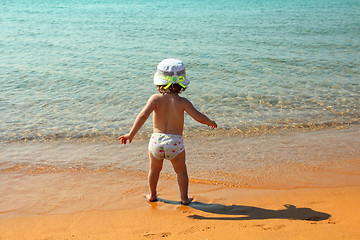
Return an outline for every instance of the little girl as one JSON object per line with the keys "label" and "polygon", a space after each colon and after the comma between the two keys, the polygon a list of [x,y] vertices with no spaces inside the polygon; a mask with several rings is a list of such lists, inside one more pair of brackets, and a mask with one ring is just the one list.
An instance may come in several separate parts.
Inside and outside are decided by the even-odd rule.
{"label": "little girl", "polygon": [[131,141],[153,111],[153,133],[150,139],[148,150],[149,148],[150,168],[148,177],[149,189],[149,193],[146,197],[149,202],[157,201],[157,185],[161,169],[162,169],[164,159],[170,160],[176,173],[181,197],[181,203],[185,205],[190,204],[193,199],[188,197],[188,178],[187,169],[185,161],[185,149],[182,138],[184,121],[184,112],[186,112],[194,119],[200,123],[210,126],[212,129],[217,128],[217,123],[195,109],[191,102],[185,98],[179,96],[178,94],[185,90],[190,82],[186,76],[184,64],[180,60],[174,59],[165,59],[158,64],[157,71],[154,76],[154,83],[158,88],[159,94],[152,95],[143,109],[139,114],[136,119],[129,134],[118,137],[122,144],[126,144],[127,140]]}

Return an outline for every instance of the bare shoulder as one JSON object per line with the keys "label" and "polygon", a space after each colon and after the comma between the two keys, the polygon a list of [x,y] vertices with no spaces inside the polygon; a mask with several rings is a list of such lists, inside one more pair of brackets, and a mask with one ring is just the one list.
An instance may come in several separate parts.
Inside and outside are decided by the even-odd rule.
{"label": "bare shoulder", "polygon": [[148,102],[154,102],[160,99],[162,96],[161,94],[154,94],[149,98]]}
{"label": "bare shoulder", "polygon": [[184,107],[191,105],[192,107],[192,103],[186,98],[182,97],[179,96],[179,98],[182,105],[183,103]]}
{"label": "bare shoulder", "polygon": [[187,102],[191,102],[187,99],[188,98],[182,97],[178,95],[180,100],[181,101],[185,103]]}
{"label": "bare shoulder", "polygon": [[157,103],[159,100],[161,96],[161,94],[159,97],[159,94],[153,94],[148,100],[146,105],[145,108],[154,109],[156,107]]}
{"label": "bare shoulder", "polygon": [[150,98],[151,99],[157,99],[162,97],[162,94],[158,93],[153,94]]}

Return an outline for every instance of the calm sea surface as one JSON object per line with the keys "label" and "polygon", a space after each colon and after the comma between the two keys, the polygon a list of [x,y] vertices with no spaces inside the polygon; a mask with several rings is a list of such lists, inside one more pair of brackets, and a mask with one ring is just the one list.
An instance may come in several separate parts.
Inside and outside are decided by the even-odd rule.
{"label": "calm sea surface", "polygon": [[[48,0],[9,0],[0,2],[0,141],[12,141],[28,139],[75,138],[86,136],[112,136],[127,132],[138,113],[151,95],[156,92],[152,81],[157,65],[162,59],[172,57],[181,59],[186,65],[190,86],[182,95],[191,100],[198,109],[217,121],[221,131],[268,131],[272,129],[292,129],[296,128],[317,129],[327,127],[333,128],[360,125],[360,2],[356,0],[338,0],[298,1],[290,0],[224,1],[206,0],[170,1],[154,0],[144,1],[104,0],[89,1],[73,0],[56,1]],[[186,117],[187,132],[202,131],[206,128]],[[144,126],[143,132],[151,132],[151,119]]]}

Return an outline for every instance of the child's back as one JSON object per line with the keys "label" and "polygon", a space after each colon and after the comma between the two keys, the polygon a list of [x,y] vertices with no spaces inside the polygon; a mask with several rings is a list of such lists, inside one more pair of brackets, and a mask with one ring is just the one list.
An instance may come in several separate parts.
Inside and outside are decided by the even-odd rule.
{"label": "child's back", "polygon": [[152,96],[155,105],[153,113],[153,133],[162,133],[182,135],[183,132],[185,104],[186,99],[182,98],[178,94],[166,93],[164,94],[157,94]]}
{"label": "child's back", "polygon": [[181,97],[175,93],[165,93],[161,94],[156,94],[152,96],[149,100],[148,104],[152,105],[151,109],[153,110],[153,133],[162,133],[182,135],[183,134],[184,118],[184,113],[185,111],[193,118],[197,121],[203,124],[206,124],[210,126],[214,125],[213,121],[209,120],[206,116],[201,113],[194,108],[190,101],[185,98]]}

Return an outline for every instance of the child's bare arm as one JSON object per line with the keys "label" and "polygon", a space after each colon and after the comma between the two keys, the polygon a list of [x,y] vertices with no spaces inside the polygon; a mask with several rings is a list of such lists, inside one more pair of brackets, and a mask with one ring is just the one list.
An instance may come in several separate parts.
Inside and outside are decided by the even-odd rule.
{"label": "child's bare arm", "polygon": [[154,95],[151,97],[150,97],[147,103],[140,113],[138,115],[134,122],[134,123],[129,133],[119,137],[119,141],[120,139],[122,144],[126,144],[127,140],[131,143],[132,140],[136,134],[140,129],[148,118],[151,113],[155,108],[155,99]]}
{"label": "child's bare arm", "polygon": [[215,121],[211,120],[205,115],[200,112],[196,109],[195,108],[190,101],[186,100],[185,101],[185,110],[192,118],[200,123],[205,124],[211,127],[212,129],[217,128],[217,125]]}

